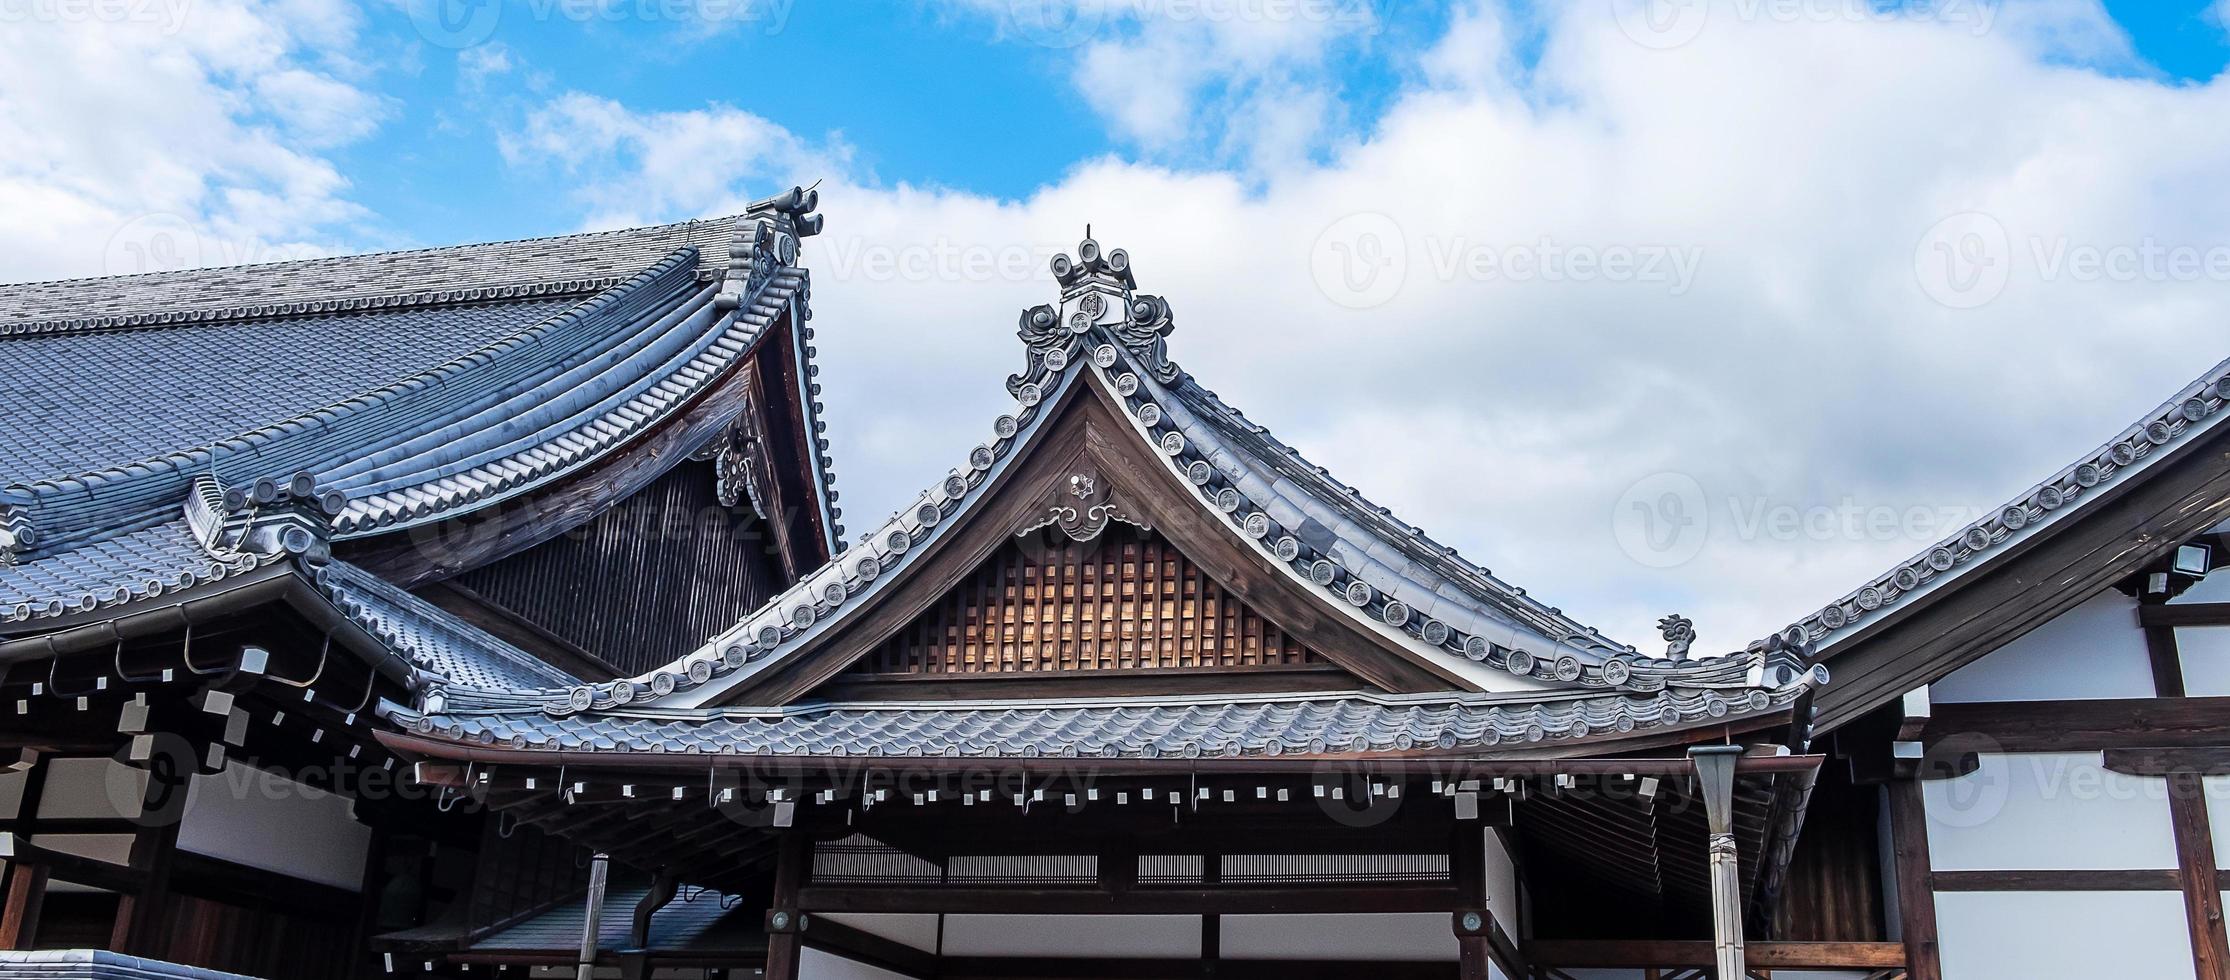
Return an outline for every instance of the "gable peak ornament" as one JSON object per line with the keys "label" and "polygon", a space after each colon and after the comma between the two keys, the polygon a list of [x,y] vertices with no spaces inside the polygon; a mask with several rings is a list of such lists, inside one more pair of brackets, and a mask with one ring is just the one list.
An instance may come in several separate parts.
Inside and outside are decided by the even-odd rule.
{"label": "gable peak ornament", "polygon": [[1017,333],[1030,349],[1030,374],[1009,378],[1010,391],[1031,380],[1040,369],[1055,371],[1082,360],[1081,351],[1112,343],[1129,352],[1142,370],[1165,382],[1174,381],[1179,369],[1168,359],[1165,338],[1174,330],[1169,304],[1161,297],[1137,293],[1130,259],[1125,249],[1104,247],[1092,237],[1088,224],[1074,254],[1058,253],[1050,261],[1050,269],[1060,288],[1059,303],[1031,307],[1022,313]]}

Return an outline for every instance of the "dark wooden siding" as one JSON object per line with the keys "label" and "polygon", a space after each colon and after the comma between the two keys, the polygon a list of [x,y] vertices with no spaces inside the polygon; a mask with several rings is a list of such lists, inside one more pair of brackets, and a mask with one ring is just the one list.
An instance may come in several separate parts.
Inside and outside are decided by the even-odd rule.
{"label": "dark wooden siding", "polygon": [[766,601],[781,587],[764,526],[746,509],[731,510],[718,503],[711,464],[686,461],[599,517],[550,541],[453,579],[457,585],[561,640],[631,673],[652,669],[688,651]]}
{"label": "dark wooden siding", "polygon": [[982,674],[1323,665],[1323,659],[1207,576],[1199,566],[1157,535],[1117,523],[1091,542],[1080,543],[1054,532],[1006,545],[912,625],[882,645],[855,669],[878,674]]}

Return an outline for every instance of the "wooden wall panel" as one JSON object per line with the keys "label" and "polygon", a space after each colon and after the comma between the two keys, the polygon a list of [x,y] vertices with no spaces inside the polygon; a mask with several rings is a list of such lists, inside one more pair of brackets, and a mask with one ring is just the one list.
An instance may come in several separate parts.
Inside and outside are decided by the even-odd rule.
{"label": "wooden wall panel", "polygon": [[1155,534],[1117,523],[1090,542],[1077,542],[1055,531],[1012,542],[938,601],[934,607],[856,666],[854,671],[884,674],[1007,674],[1023,672],[1133,671],[1175,668],[1238,668],[1323,665],[1326,661],[1205,574],[1200,567]]}
{"label": "wooden wall panel", "polygon": [[685,462],[591,522],[516,555],[457,576],[453,581],[486,601],[627,672],[654,670],[766,602],[782,585],[766,526],[747,512],[727,509],[717,501],[715,479],[709,463]]}

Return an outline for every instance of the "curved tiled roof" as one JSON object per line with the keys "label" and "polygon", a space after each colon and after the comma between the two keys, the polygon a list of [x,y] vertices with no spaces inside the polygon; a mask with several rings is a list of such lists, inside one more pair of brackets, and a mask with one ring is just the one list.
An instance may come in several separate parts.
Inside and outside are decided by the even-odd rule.
{"label": "curved tiled roof", "polygon": [[1085,242],[1083,264],[1056,258],[1064,305],[1025,311],[1020,332],[1029,349],[1028,369],[1008,381],[1016,409],[996,420],[991,438],[970,452],[967,463],[861,542],[701,647],[655,671],[597,686],[513,693],[511,703],[561,713],[631,709],[645,704],[696,707],[787,661],[808,639],[862,609],[944,529],[961,525],[997,475],[1028,445],[1068,388],[1090,375],[1124,402],[1138,437],[1152,444],[1227,529],[1319,594],[1326,608],[1396,638],[1412,655],[1488,689],[1499,687],[1607,689],[1650,694],[1669,690],[1744,689],[1783,691],[1822,679],[1795,671],[1791,655],[1754,649],[1700,660],[1662,660],[1632,654],[1565,620],[1452,556],[1343,489],[1336,503],[1320,491],[1330,479],[1314,477],[1317,493],[1294,478],[1296,468],[1314,470],[1270,439],[1231,439],[1232,431],[1260,433],[1204,393],[1166,357],[1169,309],[1160,298],[1132,294],[1127,255]]}
{"label": "curved tiled roof", "polygon": [[[50,343],[160,350],[165,338],[222,334],[231,325],[305,334],[339,323],[370,332],[391,325],[431,336],[443,322],[499,336],[441,364],[367,391],[359,388],[311,410],[184,449],[78,472],[0,484],[0,567],[8,566],[0,624],[57,615],[134,594],[143,581],[188,577],[211,560],[240,561],[226,546],[268,558],[278,553],[324,555],[326,540],[384,532],[484,507],[591,464],[687,405],[733,367],[775,323],[807,318],[805,273],[797,265],[797,236],[819,230],[812,194],[795,190],[727,223],[717,261],[690,242],[709,234],[706,222],[546,241],[323,261],[316,270],[399,268],[390,277],[414,283],[448,263],[501,279],[497,257],[525,258],[532,276],[619,269],[659,245],[674,245],[586,300],[551,300],[414,309],[348,316],[215,321],[196,327],[54,327],[30,336],[0,337],[0,345]],[[98,283],[114,287],[127,280],[88,280],[73,284],[41,284],[0,307],[33,314]],[[158,530],[178,523],[182,511],[207,525],[240,532],[237,540]],[[260,299],[253,284],[227,271],[209,296]],[[251,418],[250,396],[227,393],[216,418]],[[67,430],[69,413],[40,410],[41,428]],[[59,385],[52,398],[81,397],[84,386]],[[479,324],[498,308],[510,319],[499,328]],[[308,274],[309,265],[259,267]],[[406,336],[400,346],[432,349]],[[295,285],[271,285],[283,299]]]}
{"label": "curved tiled roof", "polygon": [[1486,696],[1334,694],[1059,701],[1031,700],[920,702],[810,703],[783,710],[624,711],[558,717],[531,710],[475,712],[470,692],[449,690],[423,712],[390,712],[389,719],[417,734],[461,743],[558,752],[834,757],[1093,758],[1222,758],[1431,751],[1554,749],[1558,743],[1763,713],[1793,704],[1801,690],[1677,691],[1642,697],[1602,693],[1491,698]]}
{"label": "curved tiled roof", "polygon": [[578,297],[554,297],[510,303],[213,322],[155,330],[108,331],[96,334],[0,337],[0,419],[37,419],[41,424],[0,426],[0,485],[99,470],[213,442],[285,418],[295,417],[404,378],[535,325],[580,301]]}
{"label": "curved tiled roof", "polygon": [[715,279],[735,230],[735,217],[544,238],[256,264],[0,286],[0,336],[128,328],[277,316],[292,316],[571,295],[578,298],[609,287],[682,248],[695,248],[703,258],[699,278]]}
{"label": "curved tiled roof", "polygon": [[2065,520],[2112,487],[2220,423],[2230,405],[2230,360],[2225,360],[2092,452],[2001,506],[1996,512],[1973,523],[1786,628],[1766,642],[1789,646],[1809,644],[1823,651],[1903,603],[1952,582],[2052,524]]}
{"label": "curved tiled roof", "polygon": [[335,561],[317,571],[317,584],[340,611],[413,665],[447,683],[494,688],[518,688],[577,683],[577,679],[419,598],[345,562]]}
{"label": "curved tiled roof", "polygon": [[250,571],[286,557],[285,553],[213,552],[204,546],[184,517],[118,536],[49,560],[12,566],[0,564],[0,624],[86,612],[153,598]]}

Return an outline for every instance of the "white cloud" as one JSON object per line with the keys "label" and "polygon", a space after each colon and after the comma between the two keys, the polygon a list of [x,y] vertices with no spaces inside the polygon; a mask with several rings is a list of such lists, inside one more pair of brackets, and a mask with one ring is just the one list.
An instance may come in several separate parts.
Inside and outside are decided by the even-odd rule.
{"label": "white cloud", "polygon": [[[28,6],[32,15],[0,19],[0,128],[0,227],[0,262],[11,279],[142,271],[149,268],[283,258],[321,249],[324,229],[362,214],[346,197],[347,181],[323,152],[367,135],[386,113],[385,103],[352,80],[363,70],[350,57],[361,15],[345,3],[196,0],[190,4]],[[99,12],[127,9],[134,13],[109,19]]]}
{"label": "white cloud", "polygon": [[807,183],[844,169],[850,154],[838,136],[817,143],[806,140],[755,114],[719,103],[700,110],[636,113],[609,99],[570,91],[531,111],[521,129],[501,136],[501,152],[516,166],[556,165],[585,178],[578,193],[588,212],[586,226],[602,228],[644,223],[661,216],[693,211],[713,202],[739,200],[745,184]]}
{"label": "white cloud", "polygon": [[[2089,3],[2010,11],[1995,26],[1880,16],[1745,20],[1723,4],[1696,36],[1662,49],[1638,42],[1598,4],[1560,6],[1517,28],[1496,10],[1462,17],[1377,124],[1317,165],[1292,164],[1252,174],[1092,160],[1020,202],[877,181],[843,171],[843,153],[735,109],[641,114],[586,96],[561,100],[516,144],[577,166],[592,212],[649,219],[728,212],[804,172],[825,173],[829,234],[808,243],[832,436],[852,527],[866,528],[958,461],[1005,406],[998,380],[1020,364],[1012,317],[1052,294],[1040,260],[1094,222],[1101,241],[1129,248],[1144,289],[1169,296],[1178,314],[1173,356],[1315,460],[1497,572],[1624,640],[1652,647],[1655,617],[1676,610],[1695,615],[1708,649],[1729,649],[1804,614],[2103,440],[2224,354],[2225,282],[2173,271],[2087,274],[2069,256],[2135,257],[2152,245],[2230,256],[2230,204],[2213,186],[2230,165],[2230,83],[2172,86],[2096,70],[2122,43]],[[1310,271],[1324,230],[1359,212],[1386,216],[1403,246],[1402,284],[1384,303],[1355,311],[1328,297]],[[1694,480],[1707,532],[1694,558],[1665,569],[1619,546],[1622,494],[1663,472]],[[1931,298],[1931,227],[1976,210],[2006,231],[2004,290],[1965,310]],[[1646,271],[1650,257],[1699,259],[1690,282]],[[1537,31],[1538,61],[1514,64],[1512,31]]]}
{"label": "white cloud", "polygon": [[1332,57],[1367,45],[1383,31],[1376,0],[948,0],[948,6],[992,20],[1001,38],[1023,50],[1038,46],[1071,62],[1071,83],[1115,133],[1155,157],[1236,161],[1261,171],[1297,160],[1338,135],[1346,119]]}
{"label": "white cloud", "polygon": [[459,50],[457,54],[459,85],[468,91],[476,93],[483,90],[489,79],[509,73],[517,66],[508,47],[500,42],[489,42]]}

